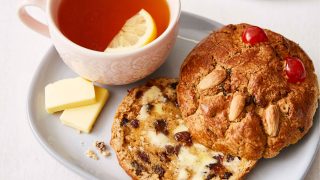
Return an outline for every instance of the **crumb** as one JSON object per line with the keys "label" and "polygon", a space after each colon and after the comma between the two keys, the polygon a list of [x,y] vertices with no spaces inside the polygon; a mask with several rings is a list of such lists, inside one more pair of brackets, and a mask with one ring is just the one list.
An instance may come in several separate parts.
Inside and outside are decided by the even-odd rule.
{"label": "crumb", "polygon": [[88,157],[95,160],[99,160],[98,155],[97,157],[96,153],[91,150],[87,150],[86,155]]}
{"label": "crumb", "polygon": [[110,151],[107,150],[101,153],[104,157],[107,157],[111,155]]}
{"label": "crumb", "polygon": [[108,150],[106,144],[102,141],[96,141],[94,144],[95,148],[96,147],[99,152],[99,153],[105,157],[107,157],[111,155],[110,151]]}
{"label": "crumb", "polygon": [[77,133],[80,134],[81,134],[81,131],[80,130],[76,130]]}
{"label": "crumb", "polygon": [[80,146],[82,146],[86,145],[85,144],[82,140],[80,144],[82,145]]}

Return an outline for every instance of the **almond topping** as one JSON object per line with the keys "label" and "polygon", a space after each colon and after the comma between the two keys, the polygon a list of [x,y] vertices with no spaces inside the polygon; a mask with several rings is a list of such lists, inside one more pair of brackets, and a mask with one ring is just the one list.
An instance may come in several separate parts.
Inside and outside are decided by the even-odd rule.
{"label": "almond topping", "polygon": [[263,123],[265,130],[266,133],[271,136],[277,136],[278,132],[279,122],[280,116],[279,109],[277,105],[269,105],[266,110],[265,113],[265,118]]}
{"label": "almond topping", "polygon": [[229,119],[230,121],[234,121],[241,113],[243,110],[245,106],[245,101],[246,97],[243,95],[239,93],[235,94],[234,95],[231,102],[229,112]]}
{"label": "almond topping", "polygon": [[210,88],[211,88],[221,83],[226,77],[226,71],[221,69],[217,69],[215,70],[214,70],[203,78],[198,85],[198,89],[200,90],[204,90]]}

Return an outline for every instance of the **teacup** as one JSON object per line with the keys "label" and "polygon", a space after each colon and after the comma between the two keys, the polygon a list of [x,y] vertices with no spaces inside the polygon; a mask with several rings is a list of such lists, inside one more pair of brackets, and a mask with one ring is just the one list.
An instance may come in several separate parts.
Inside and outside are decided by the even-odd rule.
{"label": "teacup", "polygon": [[[117,53],[108,53],[91,50],[80,46],[71,41],[61,33],[57,25],[57,13],[59,5],[62,0],[26,0],[19,6],[18,14],[22,22],[30,28],[39,33],[47,37],[52,39],[54,45],[64,62],[75,72],[81,76],[89,80],[103,84],[112,85],[119,85],[132,83],[149,75],[161,66],[165,61],[175,42],[178,32],[178,25],[181,9],[180,0],[167,0],[170,13],[170,21],[166,30],[156,39],[143,47],[128,51]],[[47,24],[43,24],[32,17],[25,9],[29,6],[35,6],[45,11],[46,15]]]}

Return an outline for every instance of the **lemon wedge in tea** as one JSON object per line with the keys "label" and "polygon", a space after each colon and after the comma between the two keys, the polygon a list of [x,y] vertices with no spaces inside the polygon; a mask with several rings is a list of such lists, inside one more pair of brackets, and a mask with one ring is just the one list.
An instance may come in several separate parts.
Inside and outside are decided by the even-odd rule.
{"label": "lemon wedge in tea", "polygon": [[106,49],[105,52],[116,52],[131,49],[142,47],[154,40],[157,36],[157,28],[155,23],[152,17],[146,10],[142,9],[138,12],[138,13],[126,21],[126,22],[120,31],[112,40]]}

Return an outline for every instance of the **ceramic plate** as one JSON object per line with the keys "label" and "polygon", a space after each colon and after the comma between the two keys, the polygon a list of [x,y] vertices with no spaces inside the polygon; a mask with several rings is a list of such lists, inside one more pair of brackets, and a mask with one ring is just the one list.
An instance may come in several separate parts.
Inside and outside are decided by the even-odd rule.
{"label": "ceramic plate", "polygon": [[[95,140],[103,140],[109,144],[111,133],[111,127],[116,110],[123,97],[127,94],[127,90],[140,84],[142,84],[148,79],[158,77],[178,77],[179,69],[182,62],[190,50],[195,46],[196,42],[200,40],[213,30],[221,27],[221,24],[215,22],[198,16],[183,12],[181,18],[179,36],[173,50],[165,63],[154,73],[145,79],[133,84],[125,86],[104,86],[110,90],[111,95],[100,115],[91,134],[79,134],[74,130],[61,124],[59,120],[60,113],[52,115],[47,114],[44,107],[44,87],[49,83],[65,78],[76,77],[77,75],[70,70],[62,61],[54,48],[50,48],[38,68],[34,76],[29,92],[27,107],[28,114],[31,128],[35,136],[43,147],[56,159],[68,168],[74,171],[83,177],[89,179],[130,179],[118,164],[116,157],[113,151],[111,156],[107,158],[100,157],[100,160],[96,161],[86,157],[85,152],[89,149],[93,149],[92,145]],[[260,160],[256,167],[249,175],[248,179],[257,179],[261,180],[266,179],[287,179],[294,180],[303,178],[313,160],[319,140],[319,111],[317,111],[314,121],[314,126],[304,139],[297,144],[282,151],[280,155],[275,158],[266,160]],[[315,66],[320,67],[319,62]]]}

